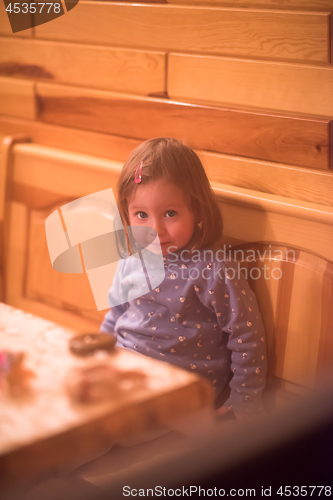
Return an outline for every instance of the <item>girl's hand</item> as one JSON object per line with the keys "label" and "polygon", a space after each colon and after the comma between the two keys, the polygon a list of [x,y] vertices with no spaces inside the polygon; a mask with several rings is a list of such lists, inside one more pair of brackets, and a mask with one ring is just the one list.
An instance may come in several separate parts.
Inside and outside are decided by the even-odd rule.
{"label": "girl's hand", "polygon": [[226,407],[223,406],[214,411],[214,413],[216,417],[220,417],[225,415],[231,411],[232,410],[230,410]]}
{"label": "girl's hand", "polygon": [[[238,422],[246,424],[251,424],[260,421],[264,418],[265,415],[261,413],[259,415],[258,413],[248,414],[237,412],[233,412]],[[222,417],[232,411],[226,407],[223,406],[218,409],[214,411],[215,416],[218,417]]]}

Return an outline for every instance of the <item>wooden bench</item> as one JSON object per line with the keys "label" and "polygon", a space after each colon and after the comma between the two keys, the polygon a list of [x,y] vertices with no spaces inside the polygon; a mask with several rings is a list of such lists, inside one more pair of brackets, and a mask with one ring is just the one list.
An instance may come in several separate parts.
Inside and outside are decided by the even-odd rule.
{"label": "wooden bench", "polygon": [[[333,294],[333,208],[313,204],[212,182],[213,187],[221,207],[224,223],[224,234],[221,244],[227,254],[234,246],[239,251],[233,255],[249,273],[249,282],[257,296],[267,333],[268,347],[270,407],[274,406],[277,398],[306,390],[318,389],[333,359],[333,318],[330,306]],[[45,238],[45,219],[51,212],[69,201],[111,187],[114,191],[122,163],[81,154],[67,152],[30,143],[15,144],[8,141],[2,156],[6,162],[8,184],[6,209],[4,213],[6,246],[3,261],[5,283],[4,298],[7,303],[80,331],[97,331],[106,311],[97,311],[87,277],[83,274],[64,274],[53,271]]]}
{"label": "wooden bench", "polygon": [[333,263],[314,254],[297,248],[281,244],[261,243],[245,243],[232,249],[232,253],[249,282],[256,295],[266,329],[268,353],[268,380],[267,401],[272,407],[293,393],[307,393],[301,389],[319,390],[333,382],[332,362],[333,358],[333,313],[331,305],[333,296]]}

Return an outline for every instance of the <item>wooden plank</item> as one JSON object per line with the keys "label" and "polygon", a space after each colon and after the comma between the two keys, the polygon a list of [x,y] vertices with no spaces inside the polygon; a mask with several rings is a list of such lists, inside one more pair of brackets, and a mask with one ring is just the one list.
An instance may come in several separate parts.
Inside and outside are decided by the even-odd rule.
{"label": "wooden plank", "polygon": [[219,205],[223,214],[224,232],[222,243],[234,245],[254,241],[279,242],[283,244],[301,249],[333,262],[333,208],[269,195],[246,189],[233,187],[216,183],[212,185],[219,200]]}
{"label": "wooden plank", "polygon": [[[265,326],[267,342],[268,374],[278,377],[286,381],[313,389],[322,386],[323,379],[318,376],[328,375],[326,368],[332,364],[331,334],[333,327],[326,321],[322,322],[322,317],[319,313],[329,309],[327,297],[322,293],[325,289],[329,299],[333,290],[333,264],[307,251],[300,251],[299,249],[269,241],[248,243],[230,251],[230,255],[237,261],[256,296]],[[324,365],[319,355],[325,348],[329,352]]]}
{"label": "wooden plank", "polygon": [[[153,4],[160,4],[171,3],[166,1],[168,0],[136,0],[135,4],[136,3]],[[110,2],[119,3],[119,0],[100,0],[98,1]]]}
{"label": "wooden plank", "polygon": [[[293,288],[290,300],[290,306],[292,309],[292,313],[289,318],[288,331],[284,361],[283,378],[292,381],[301,385],[313,386],[316,380],[317,368],[318,351],[320,343],[320,330],[321,318],[313,311],[321,311],[321,305],[324,299],[321,294],[322,288],[323,276],[315,270],[316,259],[319,260],[315,256],[307,255],[307,258],[313,261],[314,268],[304,266],[304,262],[300,265],[295,265],[293,280]],[[304,362],[305,358],[307,361],[306,366]]]}
{"label": "wooden plank", "polygon": [[125,49],[121,50],[103,47],[33,40],[18,40],[7,37],[0,37],[0,75],[22,77],[27,77],[33,79],[41,79],[93,88],[126,92],[142,95],[155,94],[163,94],[165,90],[165,54],[161,52],[148,52]]}
{"label": "wooden plank", "polygon": [[333,12],[330,16],[330,21],[331,21],[328,27],[328,31],[330,39],[329,52],[329,59],[332,64],[333,60]]}
{"label": "wooden plank", "polygon": [[10,222],[10,211],[11,197],[12,175],[11,152],[14,145],[23,142],[29,142],[29,139],[23,134],[19,135],[5,137],[1,145],[0,172],[0,299],[2,302],[5,298],[6,280],[6,270],[9,251],[8,250],[8,245]]}
{"label": "wooden plank", "polygon": [[29,227],[28,260],[25,274],[26,278],[25,283],[25,297],[30,300],[39,301],[58,309],[59,311],[65,310],[80,317],[82,319],[87,318],[93,320],[98,324],[101,325],[106,311],[97,311],[92,291],[86,273],[73,274],[56,272],[52,267],[46,240],[45,235],[45,221],[48,216],[53,210],[31,210],[29,216]]}
{"label": "wooden plank", "polygon": [[5,282],[6,286],[5,293],[5,298],[7,303],[14,305],[13,300],[17,297],[22,297],[24,294],[24,281],[27,259],[27,254],[25,245],[28,237],[28,208],[22,204],[16,203],[11,203],[10,212],[10,222],[8,234],[7,249],[8,258],[6,262],[5,275]]}
{"label": "wooden plank", "polygon": [[321,367],[321,372],[318,376],[318,384],[324,385],[329,378],[328,377],[332,367],[333,345],[332,324],[333,326],[333,310],[331,306],[333,299],[332,274],[332,267],[328,264],[325,273],[325,279],[323,281],[323,285],[321,293],[324,299],[322,305],[320,317],[321,317],[321,323],[320,342],[318,356],[318,367]]}
{"label": "wooden plank", "polygon": [[295,64],[213,57],[201,57],[183,54],[170,54],[168,66],[168,94],[170,98],[196,100],[202,102],[212,102],[243,106],[251,106],[288,112],[305,113],[333,117],[333,67],[328,67],[299,65]]}
{"label": "wooden plank", "polygon": [[277,195],[329,206],[333,206],[333,172],[325,172],[279,164],[263,162],[240,157],[210,153],[203,151],[198,152],[202,161],[209,179],[212,182],[222,182],[226,184]]}
{"label": "wooden plank", "polygon": [[330,133],[330,138],[329,142],[330,144],[328,161],[330,165],[331,168],[333,168],[333,122],[331,121],[329,125]]}
{"label": "wooden plank", "polygon": [[[329,172],[317,171],[312,169],[298,168],[291,165],[285,165],[258,161],[246,158],[213,153],[197,150],[211,182],[223,182],[231,185],[325,205],[332,206],[333,173]],[[18,134],[26,132],[35,143],[42,145],[70,151],[74,150],[80,153],[122,161],[126,160],[132,150],[139,145],[140,141],[90,132],[15,119],[4,118],[0,116],[0,131],[4,136]],[[38,198],[31,190],[24,195],[36,200],[41,199],[41,190]],[[46,196],[49,203],[53,203],[54,199],[50,200],[49,192]],[[38,208],[47,205],[41,200],[42,205],[38,205]]]}
{"label": "wooden plank", "polygon": [[302,3],[298,0],[225,0],[167,0],[167,3],[172,4],[197,4],[211,6],[237,7],[256,8],[260,7],[266,9],[272,8],[273,9],[288,9],[308,10],[317,11],[324,10],[332,12],[333,8],[332,0],[302,0]]}
{"label": "wooden plank", "polygon": [[36,117],[36,105],[34,91],[34,82],[23,80],[0,77],[0,109],[3,114],[18,117],[34,120]]}
{"label": "wooden plank", "polygon": [[[15,146],[13,157],[15,161],[14,186],[26,186],[49,193],[58,193],[58,202],[65,197],[79,197],[88,194],[92,191],[98,191],[110,187],[116,190],[117,179],[123,163],[107,160],[100,160],[96,158],[76,153],[69,153],[31,144],[21,144]],[[225,161],[229,161],[229,170],[239,169],[239,176],[243,175],[246,185],[246,168],[249,169],[247,162],[251,167],[250,176],[252,171],[252,165],[258,166],[257,177],[271,177],[271,171],[277,178],[279,166],[256,163],[246,159],[215,155],[203,152],[199,152],[210,180],[214,184],[227,179],[223,172],[228,172],[228,165]],[[319,204],[324,212],[325,210],[324,204],[319,196],[326,197],[326,206],[332,206],[333,173],[323,173],[289,167],[281,167],[283,174],[286,170],[288,176],[284,184],[297,184],[303,187],[305,193],[315,186],[319,189],[317,195],[318,201],[316,206],[313,205],[313,200],[303,200],[312,202],[311,204],[303,204],[302,206],[317,209]],[[48,206],[56,201],[45,195],[46,203],[36,205],[37,201],[36,197],[32,197],[31,206],[39,208]],[[266,166],[272,167],[267,176],[264,170]],[[63,186],[64,176],[71,180]],[[93,163],[94,167],[94,174],[92,178],[90,170]],[[220,157],[224,163],[217,164]],[[269,199],[278,200],[277,195]],[[268,199],[268,195],[262,194],[263,198]],[[252,186],[246,186],[247,193]],[[286,196],[282,193],[283,198],[286,202]],[[289,200],[292,206],[293,200]],[[25,197],[29,193],[25,192]]]}
{"label": "wooden plank", "polygon": [[6,268],[6,302],[11,305],[41,316],[50,320],[56,321],[60,324],[74,329],[78,332],[85,332],[98,331],[101,321],[92,320],[77,313],[76,311],[57,308],[51,301],[42,300],[40,295],[37,300],[33,298],[31,292],[26,296],[25,282],[27,274],[28,252],[27,243],[29,240],[29,211],[28,207],[21,203],[15,201],[11,203],[11,213],[10,228],[8,246],[11,250],[8,254],[8,260]]}
{"label": "wooden plank", "polygon": [[[15,38],[22,38],[20,37],[27,38],[32,37],[34,28],[32,28],[17,32],[18,33],[13,33],[11,25],[6,11],[5,5],[4,1],[0,2],[0,35],[5,35],[10,36],[14,39]],[[32,18],[31,21],[32,23]]]}
{"label": "wooden plank", "polygon": [[[5,268],[5,248],[4,237],[6,230],[6,224],[5,220],[6,206],[8,206],[7,197],[7,155],[5,149],[2,144],[1,145],[0,168],[0,302],[4,301],[5,286],[4,282]],[[1,143],[2,143],[4,137],[1,137]]]}
{"label": "wooden plank", "polygon": [[323,258],[333,261],[333,254],[332,250],[333,242],[333,235],[332,226],[322,224],[304,219],[296,219],[283,214],[271,213],[264,214],[261,210],[249,209],[245,211],[233,204],[220,203],[221,210],[224,218],[224,236],[223,243],[233,245],[255,241],[277,241],[311,251]]}
{"label": "wooden plank", "polygon": [[[70,153],[36,145],[25,145],[21,144],[16,146],[13,152],[13,160],[15,165],[13,176],[14,185],[22,185],[49,193],[57,193],[56,203],[60,205],[63,200],[81,197],[105,189],[111,188],[115,191],[117,182],[122,165],[120,162],[98,159],[94,157],[75,153]],[[46,201],[45,205],[35,205],[35,199],[29,207],[46,208],[50,205],[50,197],[45,196]],[[51,203],[56,204],[53,197]],[[66,177],[66,183],[63,182]]]}
{"label": "wooden plank", "polygon": [[41,83],[37,83],[37,92],[40,105],[38,119],[44,123],[79,128],[139,139],[148,139],[152,137],[167,136],[188,140],[195,148],[202,149],[319,169],[329,169],[329,151],[330,145],[329,120],[302,117],[278,116],[253,111],[193,105],[162,99],[145,98]]}
{"label": "wooden plank", "polygon": [[329,34],[328,27],[330,20],[328,13],[237,9],[164,5],[143,5],[82,1],[68,14],[52,21],[52,29],[47,25],[36,26],[35,30],[38,38],[119,46],[182,51],[196,53],[217,54],[229,56],[260,57],[274,59],[329,62]]}
{"label": "wooden plank", "polygon": [[28,134],[32,141],[38,144],[95,156],[105,158],[109,158],[120,161],[125,161],[133,149],[139,145],[141,141],[128,138],[113,136],[101,133],[90,132],[66,127],[61,127],[50,125],[44,123],[19,119],[0,115],[0,131],[4,136],[24,133]]}
{"label": "wooden plank", "polygon": [[[218,183],[213,183],[214,189],[218,197],[229,203],[234,203],[243,205],[260,211],[287,215],[293,218],[297,218],[333,226],[333,208],[311,203],[299,201],[265,193],[262,193],[247,189],[239,188]],[[18,145],[17,148],[27,147],[28,146]],[[252,241],[262,241],[260,238]]]}

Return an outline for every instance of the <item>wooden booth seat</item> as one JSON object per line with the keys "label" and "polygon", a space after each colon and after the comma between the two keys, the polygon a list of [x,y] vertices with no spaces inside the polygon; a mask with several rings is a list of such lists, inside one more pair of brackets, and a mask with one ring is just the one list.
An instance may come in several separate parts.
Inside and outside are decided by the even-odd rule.
{"label": "wooden booth seat", "polygon": [[[239,262],[257,296],[267,333],[269,377],[267,396],[273,406],[293,393],[315,390],[332,375],[333,347],[333,314],[331,306],[333,298],[333,208],[312,203],[304,202],[212,182],[224,218],[224,235],[221,244],[227,254],[233,249],[232,256]],[[19,143],[6,139],[2,152],[1,219],[4,245],[1,265],[3,270],[3,301],[14,306],[80,331],[98,331],[105,311],[97,311],[86,274],[63,274],[53,270],[48,252],[45,233],[45,219],[55,210],[71,200],[109,188],[115,191],[117,179],[122,166],[120,162],[55,149],[27,142]]]}
{"label": "wooden booth seat", "polygon": [[333,382],[332,362],[333,358],[333,311],[331,306],[333,298],[333,264],[313,253],[283,244],[264,242],[265,243],[251,242],[233,248],[232,254],[239,264],[239,268],[247,277],[250,285],[256,295],[265,326],[267,339],[268,369],[269,376],[266,397],[269,406],[281,403],[293,393],[303,393],[302,388],[317,390]]}

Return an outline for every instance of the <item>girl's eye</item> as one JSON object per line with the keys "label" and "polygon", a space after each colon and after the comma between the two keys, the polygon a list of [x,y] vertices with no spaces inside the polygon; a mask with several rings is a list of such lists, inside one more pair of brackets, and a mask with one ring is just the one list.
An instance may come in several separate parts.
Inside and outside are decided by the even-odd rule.
{"label": "girl's eye", "polygon": [[167,217],[174,217],[176,215],[176,211],[172,210],[170,210],[166,212]]}
{"label": "girl's eye", "polygon": [[139,219],[144,219],[148,217],[147,213],[142,211],[138,212],[137,213],[136,215],[137,215]]}

